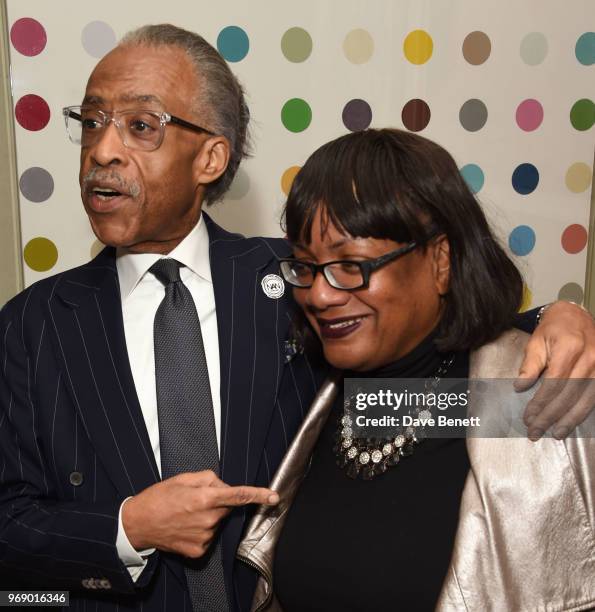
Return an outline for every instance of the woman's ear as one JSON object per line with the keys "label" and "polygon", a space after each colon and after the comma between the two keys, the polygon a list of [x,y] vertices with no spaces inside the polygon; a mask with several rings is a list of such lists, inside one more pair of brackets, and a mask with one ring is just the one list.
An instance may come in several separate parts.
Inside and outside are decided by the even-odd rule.
{"label": "woman's ear", "polygon": [[435,282],[437,290],[440,296],[444,296],[448,293],[450,281],[450,256],[449,243],[446,235],[441,235],[433,241],[433,268]]}
{"label": "woman's ear", "polygon": [[193,163],[193,173],[197,186],[209,184],[216,180],[224,173],[227,168],[230,156],[230,146],[228,140],[222,136],[216,136],[207,139],[196,156]]}

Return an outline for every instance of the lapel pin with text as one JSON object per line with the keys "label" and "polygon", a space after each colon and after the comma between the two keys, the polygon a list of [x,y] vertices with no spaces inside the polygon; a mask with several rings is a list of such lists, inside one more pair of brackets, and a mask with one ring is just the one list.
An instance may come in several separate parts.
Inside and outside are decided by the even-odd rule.
{"label": "lapel pin with text", "polygon": [[261,284],[264,293],[268,297],[272,299],[277,299],[281,298],[284,294],[285,288],[285,284],[283,279],[279,276],[275,274],[268,274],[262,279]]}

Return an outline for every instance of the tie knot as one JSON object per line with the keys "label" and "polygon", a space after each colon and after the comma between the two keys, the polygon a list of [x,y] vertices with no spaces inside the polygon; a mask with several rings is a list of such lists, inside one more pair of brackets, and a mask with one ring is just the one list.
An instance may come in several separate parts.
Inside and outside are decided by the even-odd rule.
{"label": "tie knot", "polygon": [[150,267],[149,271],[154,274],[159,281],[166,286],[172,283],[180,280],[180,275],[179,270],[182,264],[176,260],[171,258],[162,258]]}

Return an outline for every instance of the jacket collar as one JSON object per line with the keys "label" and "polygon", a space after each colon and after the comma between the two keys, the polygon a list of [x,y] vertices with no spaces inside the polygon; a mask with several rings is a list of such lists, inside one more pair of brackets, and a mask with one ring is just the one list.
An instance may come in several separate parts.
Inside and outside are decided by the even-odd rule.
{"label": "jacket collar", "polygon": [[212,282],[211,271],[209,260],[209,235],[202,214],[197,223],[190,232],[171,252],[164,256],[154,253],[130,253],[123,249],[117,248],[116,253],[116,264],[120,286],[122,301],[124,302],[152,265],[161,257],[174,258],[202,279]]}
{"label": "jacket collar", "polygon": [[[277,254],[269,241],[258,238],[250,239],[225,231],[203,213],[210,240],[210,258],[216,307],[220,354],[222,429],[222,475],[227,484],[244,484],[254,482],[264,445],[267,427],[272,412],[284,362],[283,345],[290,322],[285,315],[290,295],[278,300],[267,298],[260,285],[267,270]],[[239,461],[237,457],[245,457],[246,461]]]}

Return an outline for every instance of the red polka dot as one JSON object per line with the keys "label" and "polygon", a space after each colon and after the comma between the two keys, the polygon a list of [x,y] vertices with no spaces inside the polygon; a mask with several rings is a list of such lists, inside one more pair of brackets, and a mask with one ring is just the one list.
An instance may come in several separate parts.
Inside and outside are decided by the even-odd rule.
{"label": "red polka dot", "polygon": [[50,117],[50,110],[46,101],[42,98],[34,94],[29,94],[20,98],[17,103],[15,109],[15,115],[18,122],[23,128],[32,131],[37,131],[42,129],[48,124]]}
{"label": "red polka dot", "polygon": [[582,225],[576,224],[572,224],[566,228],[562,234],[561,241],[562,246],[565,251],[571,254],[575,254],[578,253],[584,249],[587,243],[587,230]]}
{"label": "red polka dot", "polygon": [[39,22],[34,19],[26,17],[18,20],[14,23],[11,29],[10,36],[14,48],[20,53],[26,56],[33,56],[37,55],[43,51],[46,45],[47,37],[45,29]]}

